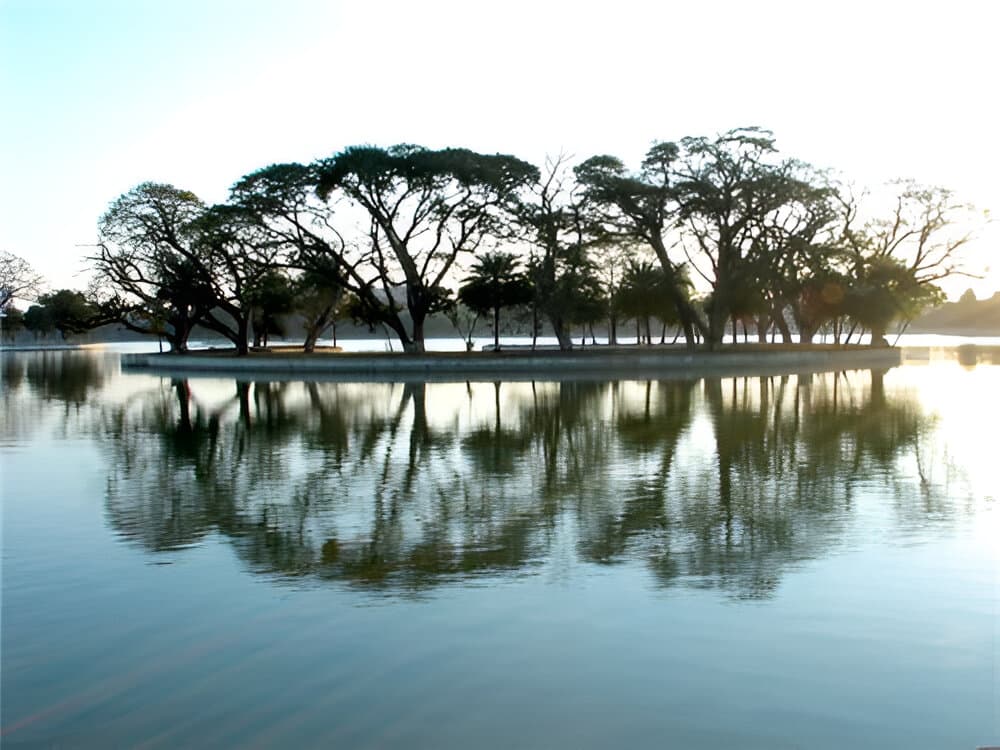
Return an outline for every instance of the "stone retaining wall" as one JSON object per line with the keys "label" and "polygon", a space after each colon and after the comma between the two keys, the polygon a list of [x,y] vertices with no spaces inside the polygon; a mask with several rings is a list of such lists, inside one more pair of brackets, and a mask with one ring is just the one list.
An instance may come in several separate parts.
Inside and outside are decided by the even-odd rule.
{"label": "stone retaining wall", "polygon": [[430,355],[366,354],[269,355],[240,357],[227,354],[122,354],[123,370],[191,376],[201,374],[298,376],[303,377],[357,377],[381,379],[392,376],[464,379],[483,379],[489,376],[502,376],[506,379],[543,376],[557,379],[599,375],[615,376],[680,377],[707,374],[767,374],[895,367],[901,363],[901,349],[857,349],[837,350],[721,352],[717,353],[655,350],[506,353],[438,353]]}

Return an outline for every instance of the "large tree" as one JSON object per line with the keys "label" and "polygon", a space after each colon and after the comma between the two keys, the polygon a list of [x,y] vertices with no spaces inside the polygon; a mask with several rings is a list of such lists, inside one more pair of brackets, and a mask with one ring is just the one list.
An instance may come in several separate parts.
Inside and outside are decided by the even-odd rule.
{"label": "large tree", "polygon": [[774,228],[787,219],[789,205],[804,187],[798,178],[799,163],[779,159],[772,134],[760,128],[741,128],[729,131],[715,138],[690,137],[680,140],[680,157],[671,166],[679,208],[679,226],[686,254],[694,260],[693,265],[711,287],[707,305],[707,342],[710,348],[721,343],[726,324],[734,313],[747,311],[746,286],[759,276],[759,252]]}
{"label": "large tree", "polygon": [[287,276],[283,272],[289,261],[288,248],[275,242],[256,220],[254,215],[239,204],[220,204],[207,209],[190,227],[192,238],[190,261],[196,266],[212,294],[214,303],[206,314],[202,325],[223,335],[233,343],[240,355],[248,352],[250,326],[254,326],[254,343],[259,346],[270,331],[274,333],[278,308],[291,306],[278,302],[279,298],[290,298]]}
{"label": "large tree", "polygon": [[269,271],[257,280],[247,296],[247,301],[251,309],[251,320],[253,327],[254,347],[268,346],[270,334],[285,337],[286,331],[281,317],[295,310],[297,290],[295,282],[282,270],[276,268]]}
{"label": "large tree", "polygon": [[859,198],[846,189],[839,194],[842,216],[842,246],[847,259],[847,274],[855,287],[850,294],[854,320],[870,330],[873,345],[880,345],[892,320],[909,321],[924,309],[944,300],[938,282],[950,276],[959,275],[971,276],[962,254],[980,220],[972,206],[959,202],[951,191],[942,188],[921,186],[912,181],[896,181],[889,186],[892,196],[886,211],[864,205],[865,194]]}
{"label": "large tree", "polygon": [[840,228],[835,188],[830,183],[827,174],[803,163],[787,160],[775,177],[775,186],[780,188],[784,201],[770,213],[759,218],[740,269],[741,275],[731,298],[731,314],[756,319],[759,340],[763,342],[771,323],[779,329],[786,344],[792,340],[786,312],[790,313],[802,343],[810,343],[817,330],[837,314],[837,302],[843,298],[844,290],[841,268],[844,255],[839,238]]}
{"label": "large tree", "polygon": [[15,298],[31,301],[36,299],[41,292],[44,282],[43,277],[35,271],[26,260],[12,253],[5,251],[0,251],[0,312],[5,311]]}
{"label": "large tree", "polygon": [[101,303],[105,309],[115,311],[120,322],[130,330],[165,337],[174,352],[184,352],[192,329],[210,312],[215,303],[213,292],[202,271],[202,264],[194,260],[196,253],[190,228],[205,211],[205,205],[192,193],[169,185],[147,182],[120,196],[100,219],[98,251],[92,258],[96,272],[94,286],[101,290]]}
{"label": "large tree", "polygon": [[99,274],[118,295],[107,303],[118,307],[122,323],[133,330],[166,336],[174,350],[185,351],[191,330],[197,323],[224,336],[232,342],[239,354],[247,354],[254,294],[269,272],[283,264],[283,250],[261,231],[253,216],[238,205],[205,206],[193,193],[167,185],[145,182],[117,199],[101,220],[99,254],[94,258]]}
{"label": "large tree", "polygon": [[325,199],[341,197],[366,212],[369,220],[363,259],[370,275],[377,278],[388,305],[402,292],[409,317],[409,327],[396,331],[406,351],[419,352],[424,350],[424,324],[428,315],[445,307],[446,291],[444,283],[460,253],[474,253],[505,227],[507,213],[516,206],[520,191],[539,176],[535,167],[510,155],[485,155],[461,148],[434,150],[403,144],[387,148],[368,146],[351,147],[317,164],[318,194]]}
{"label": "large tree", "polygon": [[565,154],[547,160],[545,174],[533,186],[531,199],[524,201],[518,210],[517,221],[521,236],[534,246],[528,265],[528,275],[535,292],[534,309],[541,312],[549,322],[562,350],[572,350],[572,325],[594,321],[603,316],[605,309],[602,290],[591,254],[606,239],[599,233],[595,233],[595,225],[587,214],[586,198],[572,183]]}
{"label": "large tree", "polygon": [[[287,251],[291,264],[303,271],[302,279],[310,288],[308,295],[317,303],[315,323],[324,323],[339,305],[341,295],[345,295],[346,306],[352,317],[373,326],[385,325],[403,341],[410,340],[398,294],[371,264],[371,253],[367,246],[348,240],[335,224],[334,205],[316,194],[318,179],[317,166],[287,163],[268,166],[241,178],[232,188],[230,201],[251,217],[272,244]],[[318,301],[324,297],[336,303],[330,310]],[[315,345],[315,336],[307,332],[307,347]]]}
{"label": "large tree", "polygon": [[649,150],[638,173],[630,173],[618,158],[606,155],[592,157],[576,167],[575,172],[592,218],[600,223],[603,229],[620,243],[639,243],[652,249],[663,271],[663,291],[677,312],[689,349],[695,346],[698,333],[706,334],[706,326],[689,296],[688,277],[684,260],[670,254],[670,235],[677,221],[680,209],[674,184],[674,164],[678,157],[678,147],[672,143],[658,143]]}

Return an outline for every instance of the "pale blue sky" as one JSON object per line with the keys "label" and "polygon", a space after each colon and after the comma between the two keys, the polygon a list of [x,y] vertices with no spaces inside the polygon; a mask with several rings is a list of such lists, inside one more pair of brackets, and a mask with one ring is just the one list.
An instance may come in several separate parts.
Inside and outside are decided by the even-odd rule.
{"label": "pale blue sky", "polygon": [[[85,284],[84,244],[94,242],[97,218],[116,196],[145,180],[172,182],[216,202],[243,173],[272,162],[322,157],[351,144],[409,142],[513,153],[539,164],[547,153],[615,153],[633,164],[651,143],[757,123],[775,131],[783,152],[871,184],[903,175],[950,187],[981,207],[1000,211],[1000,158],[996,150],[998,71],[994,37],[1000,12],[987,2],[698,2],[415,2],[192,2],[0,0],[3,111],[0,247],[28,258],[57,287]],[[954,295],[971,284],[982,295],[1000,288],[1000,267],[984,283],[956,282],[947,290]],[[982,236],[979,266],[1000,250],[1000,235],[994,226]]]}

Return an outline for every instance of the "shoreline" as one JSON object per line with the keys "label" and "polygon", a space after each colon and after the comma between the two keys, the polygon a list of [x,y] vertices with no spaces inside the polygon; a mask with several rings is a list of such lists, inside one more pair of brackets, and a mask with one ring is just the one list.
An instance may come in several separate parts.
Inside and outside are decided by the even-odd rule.
{"label": "shoreline", "polygon": [[122,371],[185,376],[242,375],[276,375],[288,377],[356,378],[375,379],[410,377],[422,379],[452,378],[469,379],[535,379],[539,375],[560,379],[613,375],[680,377],[700,375],[804,373],[846,369],[891,368],[902,364],[902,349],[861,347],[850,349],[832,348],[825,349],[762,349],[713,352],[690,352],[685,349],[639,351],[618,349],[529,352],[439,352],[426,354],[372,353],[256,353],[241,357],[229,352],[202,352],[184,354],[126,353],[121,356]]}

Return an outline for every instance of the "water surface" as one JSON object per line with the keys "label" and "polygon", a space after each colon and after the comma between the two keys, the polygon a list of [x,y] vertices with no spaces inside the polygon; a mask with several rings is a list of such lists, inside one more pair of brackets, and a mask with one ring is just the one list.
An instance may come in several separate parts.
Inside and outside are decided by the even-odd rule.
{"label": "water surface", "polygon": [[41,352],[3,355],[2,485],[3,503],[2,721],[3,746],[111,747],[522,747],[961,748],[998,742],[998,675],[996,451],[992,444],[1000,368],[927,358],[895,369],[781,377],[589,382],[380,383],[183,380],[120,373],[115,353]]}

